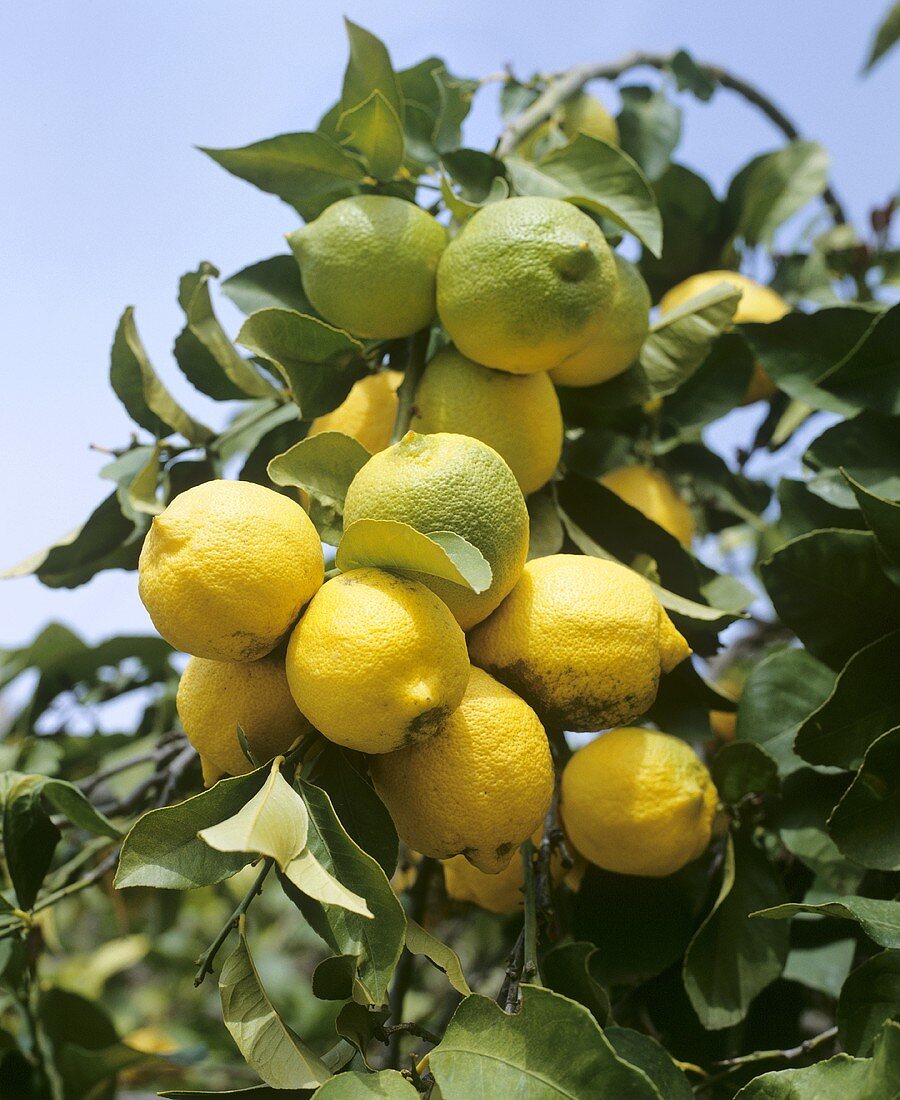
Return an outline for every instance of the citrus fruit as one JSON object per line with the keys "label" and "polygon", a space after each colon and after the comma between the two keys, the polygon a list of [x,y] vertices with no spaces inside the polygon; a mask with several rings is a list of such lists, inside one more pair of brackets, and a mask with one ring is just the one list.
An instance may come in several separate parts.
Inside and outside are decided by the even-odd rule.
{"label": "citrus fruit", "polygon": [[569,356],[550,373],[553,382],[559,385],[582,387],[603,382],[621,373],[635,361],[648,332],[651,301],[649,290],[637,267],[615,254],[618,283],[617,292],[600,331],[586,345]]}
{"label": "citrus fruit", "polygon": [[385,753],[430,736],[461,702],[469,674],[464,635],[447,607],[424,585],[377,568],[359,568],[330,579],[319,590],[291,635],[286,658],[287,677],[296,706],[325,737],[349,748],[370,753]]}
{"label": "citrus fruit", "polygon": [[[442,862],[442,867],[446,892],[452,900],[471,903],[491,912],[499,914],[513,913],[522,910],[524,875],[521,857],[515,855],[499,874],[485,874],[460,854]],[[556,883],[565,877],[566,872],[558,852],[554,850],[550,863],[551,878]],[[531,836],[532,842],[536,849],[541,843],[543,828],[539,827]]]}
{"label": "citrus fruit", "polygon": [[176,497],[152,523],[139,559],[139,594],[158,632],[173,646],[196,656],[223,661],[251,661],[272,651],[324,580],[323,550],[314,526],[300,505],[280,493],[251,482],[215,480],[190,488]]}
{"label": "citrus fruit", "polygon": [[304,290],[313,306],[328,322],[362,338],[391,339],[408,336],[430,323],[435,314],[435,276],[439,260],[448,240],[445,228],[429,214],[411,202],[388,196],[364,195],[345,198],[328,206],[317,219],[287,236],[300,268]]}
{"label": "citrus fruit", "polygon": [[238,737],[238,725],[242,728],[252,754],[260,764],[288,750],[296,739],[311,730],[309,723],[298,710],[289,691],[283,656],[280,651],[256,661],[236,663],[191,657],[181,677],[176,698],[178,714],[188,739],[200,756],[208,784],[224,774],[237,775],[251,771],[253,766],[245,756]]}
{"label": "citrus fruit", "polygon": [[684,547],[690,547],[695,531],[691,509],[661,471],[640,465],[628,465],[612,470],[600,477],[599,481],[627,503],[674,536]]}
{"label": "citrus fruit", "polygon": [[736,734],[736,720],[737,716],[735,711],[710,710],[709,717],[711,732],[722,742],[730,742],[735,740]]}
{"label": "citrus fruit", "polygon": [[516,148],[517,155],[531,158],[544,155],[547,150],[541,143],[550,133],[555,122],[564,137],[571,140],[580,132],[614,145],[619,145],[619,132],[617,123],[600,101],[596,97],[582,91],[566,101],[551,121],[544,122],[522,140]]}
{"label": "citrus fruit", "polygon": [[442,860],[461,853],[479,870],[493,875],[503,870],[517,853],[518,846],[541,825],[553,792],[553,765],[545,732],[537,716],[523,700],[480,669],[473,667],[463,699],[458,708],[445,720],[438,735],[394,753],[373,758],[369,764],[376,789],[393,817],[399,836],[411,849]]}
{"label": "citrus fruit", "polygon": [[620,564],[584,555],[557,554],[528,561],[519,582],[494,614],[470,633],[470,660],[491,672],[529,702],[547,724],[573,731],[593,731],[631,720],[645,712],[655,700],[660,673],[669,671],[691,653],[644,578]]}
{"label": "citrus fruit", "polygon": [[607,732],[574,754],[564,769],[561,781],[561,816],[568,836],[577,850],[593,864],[615,873],[655,877],[670,875],[705,852],[711,837],[719,797],[708,770],[686,742],[667,734],[640,728],[618,728]]}
{"label": "citrus fruit", "polygon": [[412,428],[423,434],[446,432],[469,435],[491,446],[509,465],[523,494],[534,492],[550,480],[559,462],[563,438],[563,424],[558,398],[548,375],[544,372],[523,376],[489,369],[468,359],[452,346],[439,351],[429,363],[417,388]]}
{"label": "citrus fruit", "polygon": [[[721,270],[701,273],[690,277],[670,289],[658,303],[663,314],[670,312],[686,301],[723,282],[727,282],[741,291],[742,295],[733,318],[734,323],[770,323],[778,320],[790,311],[790,307],[775,291],[737,272]],[[777,387],[757,361],[742,403],[749,404],[761,399],[773,396],[777,391]]]}
{"label": "citrus fruit", "polygon": [[398,401],[396,392],[404,375],[399,371],[387,370],[363,378],[355,383],[343,403],[332,411],[313,420],[307,437],[330,431],[341,432],[354,438],[373,454],[388,446],[396,417]]}
{"label": "citrus fruit", "polygon": [[492,568],[492,582],[487,590],[479,594],[460,584],[413,571],[409,574],[433,590],[449,607],[464,630],[485,618],[512,588],[521,573],[528,550],[529,520],[523,496],[509,467],[492,448],[478,440],[451,432],[422,436],[410,431],[400,442],[373,456],[357,473],[348,490],[344,505],[344,527],[364,518],[400,521],[424,533],[453,532],[475,545]]}
{"label": "citrus fruit", "polygon": [[472,216],[444,252],[438,268],[437,303],[439,316],[452,341],[464,355],[486,366],[520,375],[552,369],[598,334],[616,291],[616,271],[612,251],[597,224],[571,203],[552,198],[520,197],[489,204]]}

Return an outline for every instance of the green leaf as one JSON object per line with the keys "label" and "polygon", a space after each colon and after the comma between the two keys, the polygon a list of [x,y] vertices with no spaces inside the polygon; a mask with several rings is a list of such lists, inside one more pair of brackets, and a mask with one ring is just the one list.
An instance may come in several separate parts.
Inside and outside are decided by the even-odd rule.
{"label": "green leaf", "polygon": [[522,1009],[516,1014],[506,1015],[494,1001],[477,993],[464,999],[455,1012],[440,1044],[430,1052],[429,1064],[444,1100],[492,1100],[497,1097],[527,1096],[529,1100],[595,1100],[606,1095],[621,1100],[661,1100],[661,1095],[644,1072],[620,1058],[587,1009],[549,990],[528,985],[522,985]]}
{"label": "green leaf", "polygon": [[725,745],[716,753],[711,765],[711,773],[720,798],[726,805],[735,806],[748,796],[754,794],[777,794],[779,790],[778,767],[774,758],[758,745],[750,741],[736,741]]}
{"label": "green leaf", "polygon": [[811,199],[821,194],[827,186],[828,154],[817,142],[796,139],[775,152],[756,157],[735,179],[729,192],[729,202],[733,200],[739,211],[735,234],[751,246],[759,244],[770,245],[777,228],[805,206]]}
{"label": "green leaf", "polygon": [[900,1013],[900,951],[888,950],[871,957],[849,975],[840,993],[837,1011],[837,1019],[841,1045],[847,1053],[860,1056],[868,1055],[876,1038],[886,1021],[897,1018]]}
{"label": "green leaf", "polygon": [[[604,1028],[611,1019],[611,1008],[609,996],[598,978],[592,972],[592,963],[599,963],[601,951],[592,943],[577,941],[557,945],[545,954],[541,961],[541,974],[547,987],[586,1007],[592,1014],[599,1025]],[[616,1043],[606,1030],[607,1038]]]}
{"label": "green leaf", "polygon": [[233,876],[254,857],[246,853],[220,853],[213,850],[199,838],[198,833],[232,816],[256,794],[266,781],[270,769],[266,767],[245,775],[221,780],[211,788],[174,806],[149,811],[138,820],[127,835],[123,844],[115,881],[116,888],[147,886],[164,889],[187,889],[216,883]]}
{"label": "green leaf", "polygon": [[203,393],[217,400],[277,397],[278,390],[239,354],[217,320],[212,305],[209,286],[211,278],[218,277],[219,271],[209,263],[202,263],[197,271],[182,276],[179,288],[179,302],[186,316],[186,325],[175,342],[174,353],[179,366],[190,382]]}
{"label": "green leaf", "polygon": [[735,1100],[850,1100],[879,1100],[897,1096],[900,1091],[900,1026],[889,1023],[877,1040],[873,1059],[857,1059],[842,1053],[806,1068],[775,1071],[758,1076],[736,1094]]}
{"label": "green leaf", "polygon": [[843,984],[851,968],[857,945],[856,938],[845,938],[822,943],[814,943],[809,946],[792,946],[782,976],[785,981],[793,981],[837,999]]}
{"label": "green leaf", "polygon": [[556,501],[551,488],[533,493],[526,500],[529,516],[529,542],[528,559],[556,554],[562,550],[565,536]]}
{"label": "green leaf", "polygon": [[891,5],[877,29],[864,68],[864,72],[868,72],[900,39],[900,3],[896,2]]}
{"label": "green leaf", "polygon": [[181,1090],[168,1091],[157,1093],[161,1097],[170,1100],[206,1100],[217,1097],[236,1097],[240,1100],[308,1100],[312,1094],[307,1089],[273,1089],[266,1085],[258,1085],[245,1088],[211,1091]]}
{"label": "green leaf", "polygon": [[778,920],[789,919],[800,913],[810,912],[837,918],[855,920],[873,941],[885,948],[900,949],[900,901],[874,899],[855,895],[849,895],[815,904],[799,903],[786,903],[755,912],[750,916]]}
{"label": "green leaf", "polygon": [[880,548],[893,567],[900,567],[900,501],[890,500],[871,492],[852,478],[846,471],[841,472],[853,491],[868,526],[874,534]]}
{"label": "green leaf", "polygon": [[371,456],[364,446],[355,439],[340,432],[328,431],[304,439],[270,461],[267,468],[268,476],[276,485],[297,487],[306,491],[320,508],[313,516],[322,539],[332,545],[339,544],[343,530],[342,518],[344,501],[350,484],[357,473]]}
{"label": "green leaf", "polygon": [[121,835],[120,830],[104,815],[96,810],[80,789],[65,780],[40,776],[35,778],[37,793],[54,809],[65,816],[72,824],[95,835],[118,839]]}
{"label": "green leaf", "polygon": [[473,96],[478,87],[478,82],[455,77],[449,73],[443,60],[438,57],[431,57],[397,74],[405,105],[405,126],[408,155],[423,164],[434,164],[441,154],[457,150],[461,143],[461,125],[469,112]]}
{"label": "green leaf", "polygon": [[379,92],[402,124],[404,116],[404,105],[399,83],[386,47],[377,37],[356,24],[345,18],[345,25],[350,47],[350,55],[343,82],[341,104],[343,114],[350,111],[367,99],[373,91]]}
{"label": "green leaf", "polygon": [[795,741],[796,751],[812,764],[833,765],[850,769],[858,768],[867,749],[877,738],[900,723],[900,687],[896,673],[900,632],[896,631],[854,653],[834,682],[831,692],[801,725]]}
{"label": "green leaf", "polygon": [[821,473],[810,485],[814,492],[838,506],[849,508],[857,507],[857,501],[846,481],[847,474],[869,491],[887,499],[900,498],[900,418],[880,416],[864,411],[852,419],[834,425],[812,442],[804,457],[804,462]]}
{"label": "green leaf", "polygon": [[350,1071],[342,1073],[315,1091],[315,1096],[321,1100],[370,1100],[375,1097],[379,1100],[418,1100],[420,1094],[412,1084],[396,1070],[387,1069],[373,1073]]}
{"label": "green leaf", "polygon": [[284,877],[302,892],[314,900],[328,906],[336,906],[367,919],[373,919],[373,915],[364,898],[343,886],[338,880],[327,871],[311,852],[305,850],[292,859],[284,870]]}
{"label": "green leaf", "polygon": [[900,725],[882,735],[869,746],[859,771],[829,819],[829,831],[840,851],[850,859],[868,868],[889,871],[900,870]]}
{"label": "green leaf", "polygon": [[808,768],[795,772],[784,781],[781,801],[774,816],[773,822],[785,847],[814,873],[822,888],[839,893],[851,893],[858,889],[864,873],[863,868],[842,855],[827,830],[827,819],[848,786],[848,778],[845,774],[823,775]]}
{"label": "green leaf", "polygon": [[788,954],[788,931],[786,927],[774,926],[776,930],[749,920],[749,913],[763,905],[774,905],[784,898],[784,890],[776,871],[765,855],[751,840],[739,835],[733,843],[729,836],[721,888],[714,906],[692,939],[684,959],[683,974],[685,988],[702,1025],[709,1030],[717,1030],[737,1024],[745,1017],[754,998],[781,974]]}
{"label": "green leaf", "polygon": [[51,864],[61,834],[41,804],[39,791],[41,776],[25,775],[15,772],[4,772],[0,777],[0,801],[2,805],[2,841],[6,867],[20,908],[28,909],[32,907]]}
{"label": "green leaf", "polygon": [[668,169],[671,155],[677,146],[681,136],[681,121],[682,113],[679,107],[671,101],[662,89],[655,89],[645,86],[628,86],[620,89],[622,108],[617,120],[619,131],[621,148],[639,165],[650,180],[657,180]]}
{"label": "green leaf", "polygon": [[686,50],[680,49],[673,56],[669,64],[671,70],[676,79],[677,88],[681,91],[690,91],[699,99],[704,102],[708,102],[712,97],[717,86],[716,82],[705,68],[700,66]]}
{"label": "green leaf", "polygon": [[693,1100],[693,1091],[687,1078],[662,1045],[650,1036],[628,1028],[613,1026],[604,1029],[604,1034],[619,1056],[630,1064],[643,1070],[653,1083],[664,1100]]}
{"label": "green leaf", "polygon": [[667,433],[682,438],[693,438],[697,430],[726,415],[740,405],[747,390],[753,371],[754,357],[745,339],[738,332],[725,332],[714,341],[699,366],[681,382],[677,389],[666,397],[662,413],[662,428]]}
{"label": "green leaf", "polygon": [[339,128],[347,134],[346,141],[363,157],[372,176],[379,180],[392,180],[403,162],[404,152],[404,135],[399,116],[382,92],[376,89],[371,92],[367,98],[340,116]]}
{"label": "green leaf", "polygon": [[244,926],[245,918],[241,918],[240,936],[238,945],[222,966],[219,982],[224,1022],[245,1060],[267,1084],[277,1089],[314,1088],[328,1080],[332,1075],[325,1063],[284,1023],[269,999],[261,983],[250,953]]}
{"label": "green leaf", "polygon": [[421,572],[459,584],[480,594],[490,587],[492,577],[491,567],[478,549],[462,537],[452,532],[432,532],[427,535],[404,523],[392,520],[362,519],[353,522],[345,530],[337,551],[335,563],[342,571],[371,566],[392,570]]}
{"label": "green leaf", "polygon": [[472,992],[465,978],[460,960],[455,951],[425,929],[413,919],[408,917],[406,932],[406,947],[412,954],[425,956],[439,970],[445,974],[452,988],[465,997]]}
{"label": "green leaf", "polygon": [[359,160],[323,134],[312,132],[297,132],[284,134],[237,148],[217,149],[200,147],[202,151],[228,171],[266,192],[276,195],[295,208],[305,220],[313,220],[331,203],[360,192],[366,169]]}
{"label": "green leaf", "polygon": [[849,354],[839,361],[819,384],[841,401],[856,408],[867,408],[879,413],[900,414],[900,372],[898,366],[897,346],[900,341],[900,303],[881,313],[876,313],[864,337]]}
{"label": "green leaf", "polygon": [[303,290],[299,269],[293,255],[280,254],[250,265],[235,273],[220,284],[221,290],[245,316],[265,308],[283,308],[312,316],[317,316],[315,309],[308,300]]}
{"label": "green leaf", "polygon": [[777,494],[781,513],[776,526],[786,541],[822,528],[838,528],[861,529],[866,525],[858,510],[841,508],[829,503],[811,491],[807,482],[783,477],[778,483]]}
{"label": "green leaf", "polygon": [[289,882],[281,881],[286,893],[301,911],[314,930],[336,954],[357,956],[359,960],[356,999],[379,1006],[386,1000],[389,984],[404,944],[406,929],[405,914],[384,873],[377,863],[352,841],[343,828],[326,793],[308,782],[300,781],[299,789],[310,814],[308,848],[328,872],[348,889],[365,899],[374,919],[370,920],[337,906],[321,904],[301,894]]}
{"label": "green leaf", "polygon": [[336,408],[346,397],[354,383],[367,372],[361,356],[362,344],[347,333],[313,317],[285,309],[269,308],[252,313],[244,322],[237,336],[238,343],[273,363],[288,384],[293,398],[305,419],[312,419]]}
{"label": "green leaf", "polygon": [[839,667],[856,651],[900,626],[900,590],[889,581],[880,566],[875,540],[872,533],[842,530],[823,530],[801,536],[784,545],[760,567],[763,582],[780,618],[800,639],[811,653],[832,667]]}
{"label": "green leaf", "polygon": [[505,158],[505,163],[516,193],[524,195],[539,195],[568,200],[606,217],[638,238],[654,256],[660,256],[662,248],[662,222],[651,186],[638,166],[626,153],[598,139],[580,133],[572,142],[551,152],[536,165],[514,156]]}
{"label": "green leaf", "polygon": [[161,446],[158,441],[151,450],[146,461],[138,470],[130,482],[120,488],[118,496],[123,512],[134,520],[138,519],[138,513],[146,515],[155,515],[162,511],[163,505],[157,497],[161,470],[160,460]]}
{"label": "green leaf", "polygon": [[477,150],[459,149],[441,158],[441,191],[445,204],[458,221],[463,222],[484,206],[497,201],[501,201],[509,196],[510,190],[503,163],[492,156]]}
{"label": "green leaf", "polygon": [[835,682],[833,672],[803,649],[788,649],[768,654],[751,672],[744,686],[738,706],[736,732],[737,740],[760,744],[778,764],[780,774],[785,777],[805,765],[793,750],[794,739],[805,720],[825,701]]}
{"label": "green leaf", "polygon": [[134,421],[159,439],[173,432],[179,433],[192,443],[204,443],[213,437],[212,430],[189,416],[180,406],[162,383],[151,364],[136,329],[133,307],[128,307],[123,313],[118,325],[111,352],[110,377],[112,388]]}

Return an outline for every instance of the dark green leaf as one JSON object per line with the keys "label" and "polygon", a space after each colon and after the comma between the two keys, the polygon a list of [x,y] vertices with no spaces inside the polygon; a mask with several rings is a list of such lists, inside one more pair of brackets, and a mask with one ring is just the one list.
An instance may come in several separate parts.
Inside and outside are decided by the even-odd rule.
{"label": "dark green leaf", "polygon": [[219,289],[246,315],[267,308],[284,308],[315,317],[316,312],[304,293],[297,263],[292,255],[284,254],[270,257],[240,270],[221,283]]}
{"label": "dark green leaf", "polygon": [[717,86],[715,81],[706,69],[697,64],[691,55],[683,49],[679,49],[672,57],[669,66],[676,79],[678,89],[690,91],[701,101],[706,102],[710,100]]}
{"label": "dark green leaf", "polygon": [[356,956],[342,955],[327,957],[315,967],[312,979],[312,991],[317,998],[324,1000],[347,1000],[351,998],[359,960]]}
{"label": "dark green leaf", "polygon": [[806,463],[822,473],[810,485],[814,492],[841,507],[857,507],[856,499],[840,470],[871,492],[887,499],[900,498],[900,417],[882,417],[866,411],[851,419],[834,425],[813,441],[804,457]]}
{"label": "dark green leaf", "polygon": [[2,802],[2,830],[3,850],[7,869],[20,908],[29,909],[33,906],[51,862],[61,834],[42,805],[40,798],[40,776],[7,772],[0,775],[0,798]]}
{"label": "dark green leaf", "polygon": [[218,1097],[236,1097],[240,1100],[310,1100],[313,1094],[308,1089],[273,1089],[266,1085],[258,1085],[245,1088],[213,1091],[178,1090],[159,1092],[159,1096],[168,1100],[206,1100]]}
{"label": "dark green leaf", "polygon": [[876,1037],[886,1021],[897,1018],[900,1013],[900,951],[888,950],[871,957],[849,975],[841,991],[837,1011],[837,1019],[841,1044],[844,1050],[853,1055],[864,1056],[869,1054]]}
{"label": "dark green leaf", "polygon": [[764,853],[749,839],[739,835],[733,844],[729,836],[722,883],[716,903],[691,941],[685,956],[683,974],[685,987],[701,1024],[711,1031],[734,1025],[744,1019],[753,999],[781,974],[788,954],[788,929],[774,925],[776,932],[749,919],[749,914],[762,906],[778,904],[785,896],[779,877]]}
{"label": "dark green leaf", "polygon": [[681,135],[681,109],[670,100],[662,89],[655,89],[645,86],[629,86],[620,89],[622,108],[617,120],[622,149],[637,162],[651,181],[659,178],[669,166],[671,154],[677,146]]}
{"label": "dark green leaf", "polygon": [[786,779],[783,786],[782,797],[773,822],[785,847],[814,873],[822,889],[842,893],[850,893],[859,888],[864,872],[862,867],[843,856],[827,831],[827,820],[834,807],[847,789],[849,778],[845,775],[824,775],[807,768],[795,772]]}
{"label": "dark green leaf", "polygon": [[653,1083],[664,1100],[694,1100],[690,1083],[682,1070],[678,1068],[664,1047],[650,1036],[628,1028],[613,1026],[604,1029],[604,1034],[619,1056],[630,1064],[643,1070]]}
{"label": "dark green leaf", "polygon": [[516,157],[505,158],[506,166],[517,193],[567,199],[609,218],[623,229],[633,234],[656,256],[660,255],[662,244],[662,223],[650,184],[634,161],[618,149],[598,139],[580,133],[571,143],[548,154],[536,165]]}
{"label": "dark green leaf", "polygon": [[346,397],[353,384],[366,373],[366,366],[360,356],[362,345],[347,333],[313,317],[285,309],[270,308],[257,311],[245,320],[237,337],[238,343],[273,363],[288,384],[293,398],[305,419],[311,419],[335,409]]}
{"label": "dark green leaf", "polygon": [[867,408],[882,414],[900,414],[900,354],[897,349],[900,344],[900,303],[882,313],[876,313],[864,338],[850,353],[838,362],[826,378],[820,380],[820,385],[847,405],[858,408]]}
{"label": "dark green leaf", "polygon": [[896,2],[891,5],[877,29],[863,71],[868,71],[890,50],[895,46],[900,37],[900,3]]}
{"label": "dark green leaf", "polygon": [[439,1046],[431,1052],[429,1062],[444,1100],[492,1100],[499,1096],[527,1095],[528,1100],[595,1100],[602,1095],[622,1100],[661,1100],[661,1095],[645,1073],[621,1059],[587,1010],[550,990],[524,985],[522,989],[522,1010],[508,1016],[493,1000],[476,994],[466,998],[457,1009]]}
{"label": "dark green leaf", "polygon": [[754,358],[745,340],[736,332],[725,332],[713,342],[708,353],[697,368],[665,400],[662,412],[663,427],[666,432],[686,438],[692,435],[700,428],[724,416],[740,405],[746,393],[753,372]]}
{"label": "dark green leaf", "polygon": [[[782,976],[784,980],[796,982],[836,999],[851,968],[858,943],[855,938],[844,938],[805,946],[793,945]],[[795,932],[799,925],[794,925]]]}
{"label": "dark green leaf", "polygon": [[54,809],[65,816],[72,824],[93,834],[115,839],[119,839],[120,832],[107,818],[93,807],[88,799],[79,788],[64,780],[40,776],[35,778],[37,793]]}
{"label": "dark green leaf", "polygon": [[842,471],[856,498],[860,508],[883,553],[893,567],[900,567],[900,501],[890,500],[871,492],[852,478],[846,471]]}
{"label": "dark green leaf", "polygon": [[[844,855],[865,867],[888,871],[900,870],[900,725],[885,733],[870,745],[858,773],[829,819],[829,830],[836,844]],[[896,676],[896,654],[895,650],[895,680]]]}
{"label": "dark green leaf", "polygon": [[777,492],[781,512],[776,526],[786,541],[822,528],[838,528],[861,529],[866,525],[859,510],[842,508],[832,504],[810,491],[807,482],[785,478],[779,480]]}
{"label": "dark green leaf", "polygon": [[478,86],[477,82],[455,77],[449,73],[444,62],[439,57],[431,57],[397,74],[405,105],[405,127],[408,153],[423,164],[434,164],[440,155],[457,149],[461,143],[461,125],[469,111],[473,95]]}
{"label": "dark green leaf", "polygon": [[827,183],[828,155],[817,142],[796,139],[775,152],[757,157],[735,178],[729,193],[729,202],[733,201],[739,212],[735,235],[744,239],[748,245],[770,244],[777,228],[823,191]]}
{"label": "dark green leaf", "polygon": [[832,667],[839,667],[856,651],[900,626],[900,590],[890,582],[881,568],[874,536],[869,532],[823,530],[801,536],[787,543],[760,566],[763,582],[781,619],[800,639],[811,653]]}
{"label": "dark green leaf", "polygon": [[778,920],[789,919],[800,913],[810,912],[832,917],[854,920],[873,941],[886,948],[900,949],[900,901],[875,899],[854,895],[848,895],[815,904],[799,903],[787,903],[755,912],[750,916]]}
{"label": "dark green leaf", "polygon": [[[588,942],[572,942],[558,945],[550,950],[541,960],[541,974],[547,987],[585,1006],[592,1014],[600,1026],[604,1028],[611,1018],[611,1009],[609,995],[591,971],[592,960],[599,959],[600,949]],[[607,1032],[607,1036],[615,1047],[615,1041]]]}
{"label": "dark green leaf", "polygon": [[778,768],[775,759],[752,741],[736,741],[722,747],[716,754],[711,765],[711,774],[721,799],[727,805],[735,806],[750,794],[777,794],[779,790]]}

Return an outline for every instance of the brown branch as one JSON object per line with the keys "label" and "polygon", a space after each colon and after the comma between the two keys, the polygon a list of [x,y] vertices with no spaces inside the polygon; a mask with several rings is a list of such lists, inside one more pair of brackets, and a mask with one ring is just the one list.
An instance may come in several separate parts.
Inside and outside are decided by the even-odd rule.
{"label": "brown branch", "polygon": [[776,1060],[792,1061],[805,1055],[819,1046],[836,1038],[838,1031],[837,1026],[833,1026],[791,1048],[756,1051],[745,1055],[719,1061],[715,1066],[724,1067],[721,1072],[706,1078],[696,1086],[696,1091],[701,1092],[724,1079],[743,1067],[763,1061]]}

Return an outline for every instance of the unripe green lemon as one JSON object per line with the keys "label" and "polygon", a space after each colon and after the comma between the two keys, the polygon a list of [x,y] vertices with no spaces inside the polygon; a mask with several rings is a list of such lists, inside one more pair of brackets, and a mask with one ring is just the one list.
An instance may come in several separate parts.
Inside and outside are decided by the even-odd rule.
{"label": "unripe green lemon", "polygon": [[435,315],[435,277],[439,259],[447,243],[446,229],[429,214],[411,202],[389,196],[364,195],[345,198],[328,206],[317,219],[287,236],[300,268],[304,290],[314,307],[330,323],[362,338],[391,339],[408,336],[429,324]]}
{"label": "unripe green lemon", "polygon": [[552,476],[559,462],[563,439],[563,424],[558,397],[545,371],[523,376],[486,368],[465,357],[452,346],[441,350],[429,363],[417,389],[412,428],[421,433],[449,432],[469,435],[489,445],[506,461],[526,496],[542,487]]}
{"label": "unripe green lemon", "polygon": [[583,347],[571,355],[550,373],[553,382],[559,385],[582,387],[603,382],[623,372],[634,362],[648,333],[651,299],[648,287],[636,266],[616,254],[615,260],[618,277],[618,286],[616,295],[598,334]]}
{"label": "unripe green lemon", "polygon": [[595,222],[571,203],[549,198],[521,197],[493,203],[474,214],[443,253],[438,270],[437,303],[440,319],[456,347],[469,358],[485,366],[520,374],[552,370],[596,336],[615,297],[617,278],[613,255],[603,234]]}

